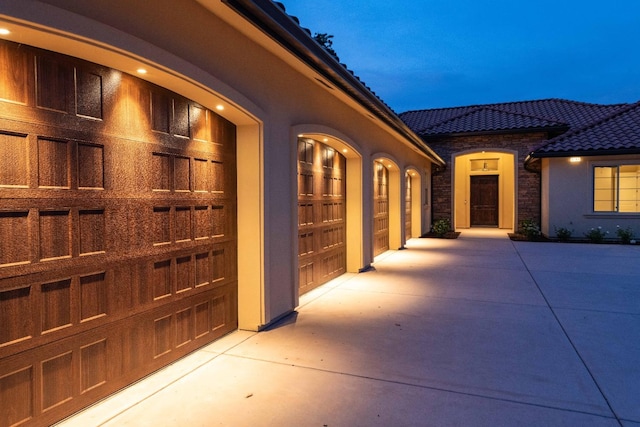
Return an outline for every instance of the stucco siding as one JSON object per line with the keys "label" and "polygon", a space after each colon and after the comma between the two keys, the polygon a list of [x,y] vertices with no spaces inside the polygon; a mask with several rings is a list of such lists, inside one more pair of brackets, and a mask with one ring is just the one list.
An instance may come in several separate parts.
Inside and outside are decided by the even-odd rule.
{"label": "stucco siding", "polygon": [[636,156],[602,156],[600,157],[582,157],[580,162],[571,163],[568,158],[554,158],[544,159],[542,163],[544,182],[543,187],[549,194],[543,195],[543,199],[548,201],[548,219],[542,223],[542,232],[551,237],[556,237],[555,229],[563,227],[573,231],[572,237],[581,239],[585,239],[585,234],[592,228],[602,227],[603,231],[608,232],[607,239],[617,239],[616,232],[617,226],[624,228],[631,227],[636,235],[640,234],[640,213],[594,212],[593,201],[593,167],[598,166],[603,166],[629,163],[640,164],[640,159]]}

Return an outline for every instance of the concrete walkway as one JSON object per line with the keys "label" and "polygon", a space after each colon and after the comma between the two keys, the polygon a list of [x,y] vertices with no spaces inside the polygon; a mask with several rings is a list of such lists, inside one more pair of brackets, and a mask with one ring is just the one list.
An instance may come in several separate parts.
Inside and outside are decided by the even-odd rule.
{"label": "concrete walkway", "polygon": [[513,242],[504,234],[464,231],[457,240],[412,239],[404,251],[391,251],[376,260],[374,270],[356,275],[349,274],[304,296],[297,313],[261,333],[238,331],[198,351],[59,425],[68,426],[519,426],[613,426],[640,427],[640,246]]}

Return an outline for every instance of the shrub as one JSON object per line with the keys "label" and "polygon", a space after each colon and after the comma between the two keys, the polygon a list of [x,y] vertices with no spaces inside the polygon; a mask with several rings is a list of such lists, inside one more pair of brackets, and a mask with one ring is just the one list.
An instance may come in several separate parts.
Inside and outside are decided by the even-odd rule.
{"label": "shrub", "polygon": [[526,236],[528,240],[536,240],[540,237],[541,233],[539,225],[532,220],[527,219],[520,222],[520,232]]}
{"label": "shrub", "polygon": [[450,231],[451,231],[451,227],[449,219],[445,218],[444,219],[440,219],[434,222],[432,228],[433,232],[438,236],[442,237],[443,236]]}
{"label": "shrub", "polygon": [[559,241],[563,241],[564,242],[568,241],[571,237],[573,230],[569,230],[568,228],[564,227],[558,227],[560,228],[555,227],[555,229],[556,235]]}
{"label": "shrub", "polygon": [[622,244],[630,244],[632,239],[633,239],[633,232],[630,226],[625,229],[621,228],[618,224],[616,232],[617,235],[620,239]]}
{"label": "shrub", "polygon": [[592,228],[589,232],[585,233],[585,237],[592,243],[602,243],[605,237],[608,233],[608,231],[603,231],[601,226],[596,228]]}

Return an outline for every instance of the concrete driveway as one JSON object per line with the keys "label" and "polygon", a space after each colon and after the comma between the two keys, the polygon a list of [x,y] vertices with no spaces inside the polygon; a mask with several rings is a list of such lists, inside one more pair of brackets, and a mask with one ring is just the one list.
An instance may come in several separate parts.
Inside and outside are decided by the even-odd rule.
{"label": "concrete driveway", "polygon": [[463,231],[457,240],[412,239],[405,250],[388,252],[377,259],[371,272],[346,275],[304,296],[297,312],[261,333],[238,331],[198,351],[59,425],[64,426],[513,426],[640,426],[640,246],[513,242],[502,232]]}

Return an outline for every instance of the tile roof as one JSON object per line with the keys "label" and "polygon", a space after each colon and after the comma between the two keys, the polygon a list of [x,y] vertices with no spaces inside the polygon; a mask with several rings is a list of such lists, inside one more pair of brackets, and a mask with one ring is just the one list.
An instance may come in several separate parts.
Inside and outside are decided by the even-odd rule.
{"label": "tile roof", "polygon": [[628,104],[624,107],[615,111],[607,116],[586,126],[578,128],[544,142],[543,144],[533,151],[532,158],[558,156],[600,154],[604,152],[611,154],[640,154],[640,102],[632,104]]}
{"label": "tile roof", "polygon": [[560,127],[566,127],[563,123],[551,121],[541,118],[518,113],[511,112],[489,107],[479,107],[470,110],[463,114],[434,125],[428,129],[428,135],[474,132],[488,132],[506,130],[512,130],[537,128]]}
{"label": "tile roof", "polygon": [[484,132],[507,130],[527,130],[533,128],[552,128],[565,127],[571,129],[585,126],[627,106],[629,104],[614,104],[610,105],[592,104],[560,99],[545,99],[539,100],[492,104],[436,109],[410,111],[400,114],[403,121],[417,133],[424,137],[448,134]]}

